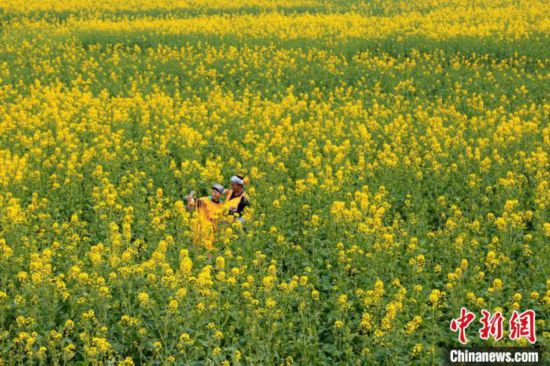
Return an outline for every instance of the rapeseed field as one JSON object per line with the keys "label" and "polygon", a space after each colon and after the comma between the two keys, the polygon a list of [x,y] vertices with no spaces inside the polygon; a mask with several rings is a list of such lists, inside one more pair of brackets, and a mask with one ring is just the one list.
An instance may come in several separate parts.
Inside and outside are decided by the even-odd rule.
{"label": "rapeseed field", "polygon": [[[550,347],[550,103],[550,3],[542,0],[371,0],[157,0],[32,0],[26,1],[0,0],[0,365],[376,365],[441,364],[443,349],[461,344],[449,325],[464,307],[478,316],[467,332],[468,346],[525,346],[534,343],[525,338],[511,339],[507,324],[514,311],[533,310],[536,314],[536,346]],[[203,245],[195,229],[199,213],[188,209],[188,192],[207,197],[214,182],[229,188],[230,177],[241,173],[249,203],[240,222],[229,215],[220,220],[208,245]],[[477,333],[482,310],[504,314],[504,338],[482,340]]]}

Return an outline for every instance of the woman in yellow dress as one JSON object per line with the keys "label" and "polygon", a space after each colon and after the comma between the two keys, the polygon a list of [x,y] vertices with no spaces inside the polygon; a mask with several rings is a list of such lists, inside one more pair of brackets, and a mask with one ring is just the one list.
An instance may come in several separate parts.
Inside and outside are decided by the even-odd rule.
{"label": "woman in yellow dress", "polygon": [[215,234],[217,230],[217,224],[218,218],[224,208],[224,204],[221,198],[225,191],[222,185],[218,184],[213,184],[212,188],[211,195],[195,199],[193,196],[193,191],[188,197],[188,203],[187,208],[191,211],[197,209],[198,213],[192,220],[192,225],[193,243],[197,245],[202,245],[211,250],[214,246]]}

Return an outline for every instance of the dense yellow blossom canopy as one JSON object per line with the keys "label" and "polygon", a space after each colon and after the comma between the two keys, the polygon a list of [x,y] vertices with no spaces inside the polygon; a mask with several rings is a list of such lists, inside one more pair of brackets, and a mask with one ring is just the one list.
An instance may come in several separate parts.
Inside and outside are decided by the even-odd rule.
{"label": "dense yellow blossom canopy", "polygon": [[[464,306],[477,315],[483,309],[502,312],[507,322],[513,311],[536,310],[537,342],[548,350],[550,297],[550,195],[549,58],[550,3],[540,0],[370,0],[157,0],[0,0],[0,364],[216,364],[439,364],[441,349],[458,344],[448,325]],[[227,186],[234,172],[246,174],[249,200],[244,227],[237,222],[220,224],[211,251],[193,243],[193,223],[197,215],[185,209],[184,196],[192,189],[205,196],[214,181]],[[527,340],[481,341],[472,325],[468,338],[475,345],[527,345]]]}

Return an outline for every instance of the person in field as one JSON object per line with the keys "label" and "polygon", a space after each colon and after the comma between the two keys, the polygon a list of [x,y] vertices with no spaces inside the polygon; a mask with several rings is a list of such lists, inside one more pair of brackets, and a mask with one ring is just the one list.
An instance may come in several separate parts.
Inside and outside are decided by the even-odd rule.
{"label": "person in field", "polygon": [[244,219],[242,216],[246,208],[250,206],[250,202],[249,198],[244,189],[245,181],[243,175],[235,175],[230,178],[231,188],[227,193],[226,196],[225,204],[228,215],[236,217],[237,220],[244,224]]}
{"label": "person in field", "polygon": [[197,210],[198,214],[192,220],[192,226],[193,242],[198,245],[202,245],[209,249],[213,249],[213,245],[215,238],[215,234],[217,230],[217,225],[218,219],[224,208],[224,203],[222,199],[225,190],[223,186],[217,183],[212,185],[211,195],[195,199],[192,191],[187,198],[188,203],[187,208],[191,211]]}

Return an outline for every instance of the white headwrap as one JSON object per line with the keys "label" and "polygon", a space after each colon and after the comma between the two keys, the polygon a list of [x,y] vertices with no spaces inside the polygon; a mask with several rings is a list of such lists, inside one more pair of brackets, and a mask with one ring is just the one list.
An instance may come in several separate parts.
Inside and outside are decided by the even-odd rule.
{"label": "white headwrap", "polygon": [[232,176],[230,180],[231,180],[231,183],[235,183],[237,184],[244,185],[244,183],[243,179],[237,176]]}
{"label": "white headwrap", "polygon": [[212,185],[212,188],[216,190],[222,194],[223,194],[225,190],[223,186],[220,184],[216,183]]}

